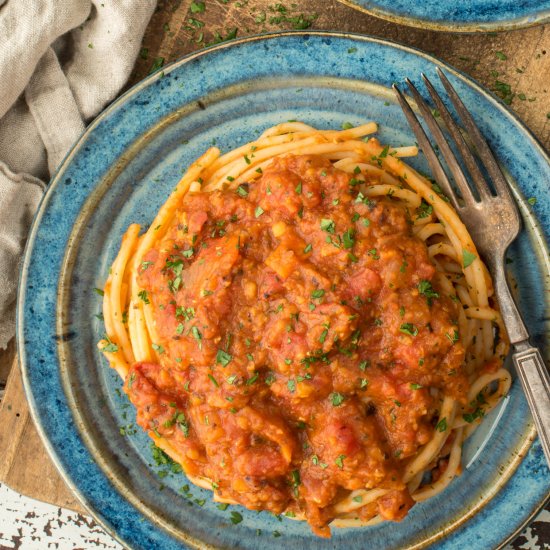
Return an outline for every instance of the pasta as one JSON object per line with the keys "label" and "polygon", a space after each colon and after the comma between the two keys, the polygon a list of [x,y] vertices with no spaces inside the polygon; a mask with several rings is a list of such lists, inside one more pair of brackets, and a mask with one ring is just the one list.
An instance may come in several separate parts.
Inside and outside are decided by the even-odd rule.
{"label": "pasta", "polygon": [[384,147],[371,135],[377,128],[374,122],[342,130],[319,130],[299,122],[287,122],[266,130],[258,139],[223,155],[213,146],[190,166],[145,233],[134,223],[126,232],[104,288],[103,313],[107,335],[97,345],[125,383],[124,387],[138,411],[138,421],[158,446],[180,465],[195,484],[213,490],[216,500],[306,519],[319,536],[330,536],[328,525],[347,527],[403,518],[411,506],[442,491],[460,473],[462,443],[510,388],[511,376],[502,366],[509,346],[489,275],[464,224],[437,185],[408,166],[401,158],[417,154],[416,147]]}

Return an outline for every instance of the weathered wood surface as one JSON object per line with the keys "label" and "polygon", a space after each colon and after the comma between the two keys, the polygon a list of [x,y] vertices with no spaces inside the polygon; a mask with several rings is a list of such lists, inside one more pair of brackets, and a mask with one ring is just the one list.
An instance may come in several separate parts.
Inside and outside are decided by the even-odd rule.
{"label": "weathered wood surface", "polygon": [[[204,0],[167,0],[160,2],[148,28],[130,85],[142,79],[161,58],[167,63],[211,43],[228,38],[308,26],[312,29],[339,30],[362,33],[385,38],[418,48],[437,56],[470,75],[505,100],[548,150],[550,145],[550,25],[506,33],[465,35],[439,33],[400,26],[357,12],[335,0],[295,0],[291,3],[277,3],[266,0]],[[13,367],[4,398],[0,406],[0,480],[19,492],[52,503],[81,511],[80,506],[57,473],[40,440],[29,415],[18,367]],[[5,367],[13,355],[13,351],[0,357],[0,382],[7,371]]]}

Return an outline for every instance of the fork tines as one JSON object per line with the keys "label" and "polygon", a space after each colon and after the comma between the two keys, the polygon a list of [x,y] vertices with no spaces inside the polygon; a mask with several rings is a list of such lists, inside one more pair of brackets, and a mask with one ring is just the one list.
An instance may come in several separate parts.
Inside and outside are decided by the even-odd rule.
{"label": "fork tines", "polygon": [[[463,160],[470,177],[471,186],[432,111],[412,82],[408,78],[406,81],[416,104],[443,156],[463,199],[462,204],[458,200],[445,171],[421,124],[399,88],[394,83],[393,88],[409,124],[416,136],[420,147],[423,151],[433,175],[457,210],[463,205],[467,207],[475,206],[479,201],[487,201],[492,197],[492,193],[461,131],[433,85],[423,73],[422,78],[442,120]],[[438,75],[475,149],[476,153],[491,179],[497,195],[511,198],[507,183],[485,139],[468,111],[443,72],[437,67]]]}

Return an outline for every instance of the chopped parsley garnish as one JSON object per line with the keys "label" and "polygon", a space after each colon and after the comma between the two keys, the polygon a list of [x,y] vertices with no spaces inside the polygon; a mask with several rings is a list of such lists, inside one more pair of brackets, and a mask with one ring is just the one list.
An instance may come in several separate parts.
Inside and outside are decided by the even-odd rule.
{"label": "chopped parsley garnish", "polygon": [[312,246],[313,245],[309,244],[304,248],[303,252],[307,254],[307,253],[311,252],[312,248]]}
{"label": "chopped parsley garnish", "polygon": [[444,194],[442,189],[441,188],[437,183],[433,182],[432,183],[432,189],[437,193],[440,198],[446,202],[450,202],[449,201],[448,197]]}
{"label": "chopped parsley garnish", "polygon": [[329,395],[329,398],[331,402],[334,407],[340,406],[344,401],[345,400],[345,396],[339,393],[335,392],[334,392]]}
{"label": "chopped parsley garnish", "polygon": [[415,383],[411,383],[410,386],[411,389],[413,390],[417,390],[423,388],[423,386],[419,384]]}
{"label": "chopped parsley garnish", "polygon": [[316,289],[311,293],[311,297],[315,299],[319,299],[323,297],[325,294],[325,290],[323,289]]}
{"label": "chopped parsley garnish", "polygon": [[197,341],[199,345],[199,349],[203,348],[202,347],[202,335],[198,328],[195,326],[194,325],[191,329],[191,333],[192,335]]}
{"label": "chopped parsley garnish", "polygon": [[447,422],[446,418],[442,418],[437,424],[436,427],[437,431],[442,432],[446,431],[447,429]]}
{"label": "chopped parsley garnish", "polygon": [[428,216],[432,215],[433,211],[433,207],[429,204],[423,199],[422,200],[420,206],[416,209],[417,217],[420,219],[428,217]]}
{"label": "chopped parsley garnish", "polygon": [[208,374],[208,377],[213,384],[218,388],[219,386],[219,384],[212,374]]}
{"label": "chopped parsley garnish", "polygon": [[218,349],[216,357],[216,363],[220,364],[224,367],[226,367],[231,361],[233,357],[228,353],[224,350]]}
{"label": "chopped parsley garnish", "polygon": [[471,423],[478,419],[482,418],[484,415],[484,410],[479,407],[477,407],[473,413],[467,413],[463,414],[463,418],[466,422]]}
{"label": "chopped parsley garnish", "polygon": [[148,269],[154,262],[150,261],[144,261],[141,263],[141,267],[142,271],[144,271]]}
{"label": "chopped parsley garnish", "polygon": [[237,188],[236,192],[242,197],[246,197],[248,194],[248,189],[242,185],[239,185]]}
{"label": "chopped parsley garnish", "polygon": [[93,288],[94,292],[101,296],[104,296],[104,291],[102,289],[98,288]]}
{"label": "chopped parsley garnish", "polygon": [[287,387],[290,392],[293,393],[295,392],[296,388],[296,384],[295,380],[291,379],[289,379],[287,383]]}
{"label": "chopped parsley garnish", "polygon": [[342,454],[335,459],[335,464],[341,469],[343,469],[343,462],[346,457],[346,455]]}
{"label": "chopped parsley garnish", "polygon": [[190,9],[191,13],[201,13],[205,11],[205,3],[200,1],[195,1],[195,0],[191,2]]}
{"label": "chopped parsley garnish", "polygon": [[300,474],[298,470],[292,470],[291,475],[292,484],[294,491],[294,492],[297,497],[298,491],[298,487],[301,483]]}
{"label": "chopped parsley garnish", "polygon": [[176,426],[182,431],[183,435],[187,438],[189,435],[189,425],[186,419],[184,414],[180,412],[176,416],[175,420],[176,422]]}
{"label": "chopped parsley garnish", "polygon": [[150,300],[149,300],[147,292],[144,290],[140,290],[142,291],[138,292],[138,297],[146,304],[150,304]]}
{"label": "chopped parsley garnish", "polygon": [[439,298],[440,296],[438,292],[434,290],[432,286],[430,281],[425,280],[421,280],[418,284],[418,289],[420,294],[422,294],[426,297],[428,305],[432,305],[432,298]]}
{"label": "chopped parsley garnish", "polygon": [[295,190],[297,194],[301,194],[302,192],[302,182],[301,182],[296,186]]}
{"label": "chopped parsley garnish", "polygon": [[259,205],[255,210],[255,212],[254,213],[256,218],[259,218],[264,212],[264,211]]}
{"label": "chopped parsley garnish", "polygon": [[455,329],[452,335],[447,333],[445,335],[451,342],[452,344],[456,343],[459,339],[459,334],[458,330]]}
{"label": "chopped parsley garnish", "polygon": [[368,255],[372,257],[373,259],[378,260],[380,257],[376,248],[374,248],[368,251]]}
{"label": "chopped parsley garnish", "polygon": [[348,229],[348,230],[344,232],[342,237],[343,239],[343,244],[345,249],[352,249],[355,243],[355,230],[351,229]]}
{"label": "chopped parsley garnish", "polygon": [[160,354],[164,353],[165,350],[164,350],[163,346],[155,343],[153,343],[152,346],[152,348]]}
{"label": "chopped parsley garnish", "polygon": [[246,385],[251,385],[255,383],[259,376],[259,373],[257,372],[255,372],[253,376],[249,379],[246,381]]}
{"label": "chopped parsley garnish", "polygon": [[469,251],[465,249],[463,249],[463,264],[464,268],[466,268],[470,266],[477,257],[476,255]]}
{"label": "chopped parsley garnish", "polygon": [[105,352],[114,353],[118,352],[119,349],[117,345],[111,341],[107,335],[105,335],[105,339],[108,343],[100,350]]}
{"label": "chopped parsley garnish", "polygon": [[341,126],[342,129],[344,130],[348,130],[353,128],[355,126],[349,122],[344,122]]}
{"label": "chopped parsley garnish", "polygon": [[333,220],[329,219],[321,219],[320,226],[322,230],[332,234],[336,233],[335,232],[335,224]]}
{"label": "chopped parsley garnish", "polygon": [[239,512],[233,511],[230,514],[230,519],[233,524],[237,524],[241,523],[243,519],[242,515]]}
{"label": "chopped parsley garnish", "polygon": [[399,330],[403,333],[412,336],[417,336],[418,332],[418,329],[414,324],[410,323],[405,323],[401,325]]}

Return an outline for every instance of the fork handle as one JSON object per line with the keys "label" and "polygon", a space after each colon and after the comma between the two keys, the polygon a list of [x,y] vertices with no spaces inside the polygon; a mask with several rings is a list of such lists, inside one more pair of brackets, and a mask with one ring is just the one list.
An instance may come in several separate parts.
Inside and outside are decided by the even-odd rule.
{"label": "fork handle", "polygon": [[516,350],[512,357],[530,407],[535,425],[549,466],[550,466],[550,375],[543,361],[539,350],[530,345],[528,341],[518,343],[514,345]]}

